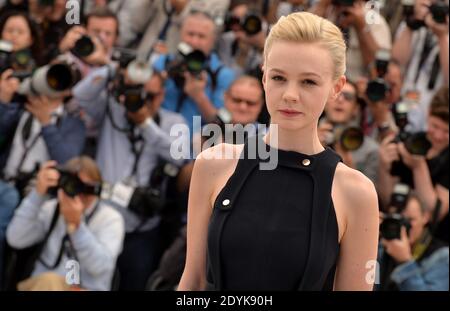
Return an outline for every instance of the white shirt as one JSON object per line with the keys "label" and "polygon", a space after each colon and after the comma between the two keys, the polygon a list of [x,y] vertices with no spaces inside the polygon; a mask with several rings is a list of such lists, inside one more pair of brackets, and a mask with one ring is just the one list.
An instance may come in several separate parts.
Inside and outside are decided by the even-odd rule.
{"label": "white shirt", "polygon": [[[16,177],[19,171],[26,172],[32,172],[37,164],[50,160],[50,157],[45,140],[41,135],[42,127],[38,120],[33,116],[31,130],[28,138],[24,143],[22,135],[24,126],[30,115],[29,111],[25,111],[22,115],[20,119],[14,136],[10,154],[9,155],[4,171],[6,178]],[[62,116],[64,111],[62,104],[54,112],[50,123],[56,123],[58,117]],[[26,148],[29,149],[21,167],[19,167],[22,159],[26,150]]]}

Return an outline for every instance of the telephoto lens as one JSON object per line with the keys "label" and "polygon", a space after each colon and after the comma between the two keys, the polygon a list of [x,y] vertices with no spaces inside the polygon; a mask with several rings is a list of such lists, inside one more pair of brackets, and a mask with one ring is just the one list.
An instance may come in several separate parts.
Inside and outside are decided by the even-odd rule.
{"label": "telephoto lens", "polygon": [[66,62],[60,62],[58,63],[50,64],[37,69],[30,78],[25,79],[19,87],[18,93],[22,95],[43,95],[54,98],[60,96],[65,92],[69,90],[77,83],[81,80],[81,73],[74,65]]}
{"label": "telephoto lens", "polygon": [[386,97],[386,93],[389,89],[389,87],[385,80],[380,78],[376,78],[368,83],[366,91],[366,94],[368,98],[371,102],[378,102],[384,100]]}
{"label": "telephoto lens", "polygon": [[345,129],[344,129],[340,135],[340,142],[342,147],[347,151],[354,151],[360,148],[364,142],[364,135],[361,129],[357,127],[349,127]]}
{"label": "telephoto lens", "polygon": [[262,22],[259,16],[258,16],[254,14],[248,14],[245,18],[242,24],[243,29],[247,35],[252,36],[258,34],[262,29]]}

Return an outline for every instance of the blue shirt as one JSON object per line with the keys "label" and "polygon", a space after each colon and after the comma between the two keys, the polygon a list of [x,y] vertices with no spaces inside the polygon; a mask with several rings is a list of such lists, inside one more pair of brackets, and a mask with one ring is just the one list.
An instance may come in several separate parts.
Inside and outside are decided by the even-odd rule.
{"label": "blue shirt", "polygon": [[[212,53],[209,58],[208,66],[209,70],[214,73],[218,72],[216,79],[216,85],[214,89],[213,88],[211,76],[208,75],[208,81],[205,91],[207,96],[214,106],[218,109],[224,107],[224,93],[235,79],[235,73],[229,67],[224,67],[216,54]],[[177,111],[178,102],[182,94],[182,90],[178,89],[173,79],[167,79],[165,85],[165,98],[162,107],[168,110],[181,113],[186,120],[188,124],[191,136],[193,133],[193,116],[201,116],[201,113],[196,103],[190,98],[186,96],[182,103],[180,111]],[[166,63],[167,58],[173,59],[173,56],[162,55],[154,64],[154,67],[156,71],[160,72],[165,70]]]}

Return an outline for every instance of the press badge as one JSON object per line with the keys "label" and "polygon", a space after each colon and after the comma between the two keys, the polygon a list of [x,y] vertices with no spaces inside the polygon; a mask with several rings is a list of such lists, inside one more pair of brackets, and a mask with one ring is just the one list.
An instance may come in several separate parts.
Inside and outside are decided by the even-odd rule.
{"label": "press badge", "polygon": [[125,208],[127,208],[130,202],[135,189],[134,187],[127,185],[123,183],[118,183],[113,186],[111,194],[111,201],[112,201],[116,203]]}

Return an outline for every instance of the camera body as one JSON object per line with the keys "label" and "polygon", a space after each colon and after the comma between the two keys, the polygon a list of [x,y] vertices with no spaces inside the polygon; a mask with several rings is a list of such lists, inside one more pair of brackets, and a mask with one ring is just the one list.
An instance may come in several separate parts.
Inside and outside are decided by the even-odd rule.
{"label": "camera body", "polygon": [[226,17],[225,24],[225,31],[238,30],[243,30],[248,36],[252,36],[257,34],[262,31],[262,19],[256,14],[251,12],[246,14],[242,19],[235,16],[229,15]]}
{"label": "camera body", "polygon": [[382,50],[377,51],[375,58],[375,70],[376,78],[368,82],[366,93],[367,96],[370,101],[374,102],[383,101],[386,97],[386,93],[390,90],[390,86],[384,78],[388,71],[388,68],[391,57],[390,51],[381,49]]}
{"label": "camera body", "polygon": [[438,1],[434,3],[429,7],[430,12],[432,15],[434,21],[439,24],[445,24],[446,22],[446,18],[449,14],[449,6],[443,1]]}
{"label": "camera body", "polygon": [[62,189],[68,196],[73,197],[82,194],[94,195],[99,196],[101,193],[102,188],[101,184],[90,185],[83,183],[80,179],[77,174],[67,171],[62,168],[56,168],[60,175],[57,186],[48,189],[48,194],[52,196],[56,197],[58,189]]}
{"label": "camera body", "polygon": [[143,85],[151,78],[153,71],[150,65],[146,62],[141,61],[136,58],[137,56],[135,51],[127,49],[116,48],[113,53],[113,57],[112,59],[118,63],[118,73],[115,80],[114,87],[114,94],[118,102],[123,103],[126,109],[131,112],[135,112],[142,108],[148,98]]}
{"label": "camera body", "polygon": [[79,58],[83,58],[87,57],[92,54],[95,50],[95,46],[92,40],[89,36],[85,35],[84,35],[79,39],[77,40],[74,46],[71,50],[72,54]]}
{"label": "camera body", "polygon": [[387,240],[400,239],[401,237],[401,227],[405,227],[408,234],[411,227],[410,221],[404,217],[400,214],[396,213],[386,214],[380,226],[380,232],[382,237]]}
{"label": "camera body", "polygon": [[17,75],[22,75],[25,73],[30,74],[31,70],[35,68],[35,64],[32,58],[31,51],[28,49],[19,50],[14,52],[12,44],[9,42],[4,40],[0,40],[0,74],[9,69],[13,69]]}
{"label": "camera body", "polygon": [[191,46],[183,42],[178,45],[178,52],[173,60],[166,63],[165,69],[169,77],[173,79],[178,88],[183,88],[185,82],[184,73],[188,72],[195,77],[200,78],[201,72],[207,68],[207,63],[206,65],[207,57],[202,51],[193,49]]}

